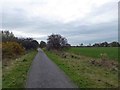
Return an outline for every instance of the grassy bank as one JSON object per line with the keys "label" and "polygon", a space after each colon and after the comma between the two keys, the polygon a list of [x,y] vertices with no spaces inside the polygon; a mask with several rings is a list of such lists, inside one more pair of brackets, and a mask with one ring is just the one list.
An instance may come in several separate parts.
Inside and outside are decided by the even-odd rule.
{"label": "grassy bank", "polygon": [[0,90],[2,87],[2,61],[0,61]]}
{"label": "grassy bank", "polygon": [[59,66],[70,78],[78,87],[83,88],[109,88],[118,87],[118,71],[107,68],[109,67],[99,66],[91,64],[91,59],[95,59],[93,58],[87,57],[80,55],[75,54],[77,53],[60,52],[56,52],[48,51],[44,50],[49,58]]}
{"label": "grassy bank", "polygon": [[5,67],[3,67],[3,76],[2,80],[3,86],[2,84],[3,88],[24,88],[25,82],[27,75],[27,73],[32,62],[32,61],[34,58],[37,52],[38,51],[30,51],[30,52],[25,55],[24,55],[17,59],[11,61],[11,64]]}
{"label": "grassy bank", "polygon": [[110,59],[112,59],[116,60],[114,59],[118,60],[118,47],[81,47],[75,48],[77,47],[73,47],[68,50],[68,51],[73,53],[87,56],[95,58],[100,58],[100,54],[106,53],[107,55]]}

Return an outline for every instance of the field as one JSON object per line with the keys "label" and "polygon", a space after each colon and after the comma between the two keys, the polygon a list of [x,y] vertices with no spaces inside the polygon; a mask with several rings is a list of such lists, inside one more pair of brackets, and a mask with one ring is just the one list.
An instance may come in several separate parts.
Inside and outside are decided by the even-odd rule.
{"label": "field", "polygon": [[[118,70],[117,65],[118,61],[114,59],[117,59],[117,48],[70,48],[69,50],[63,51],[48,51],[44,50],[49,58],[59,66],[69,77],[78,87],[83,88],[113,88],[118,87]],[[98,55],[102,53],[107,53],[108,57],[110,57],[106,59],[108,60],[103,59]],[[111,60],[108,59],[110,58]],[[94,61],[95,63],[92,62]]]}
{"label": "field", "polygon": [[72,47],[74,48],[70,48],[68,51],[73,53],[86,56],[96,58],[100,58],[101,56],[99,55],[106,53],[109,59],[118,60],[118,47],[82,47],[84,48],[80,47],[82,48],[77,47],[79,48]]}
{"label": "field", "polygon": [[38,51],[30,51],[30,52],[25,55],[24,55],[17,59],[13,60],[12,59],[9,63],[9,65],[5,66],[3,66],[3,72],[2,75],[3,73],[2,84],[3,82],[2,87],[5,88],[24,88],[25,84],[26,76],[27,78],[27,73],[31,64],[32,61],[37,52]]}

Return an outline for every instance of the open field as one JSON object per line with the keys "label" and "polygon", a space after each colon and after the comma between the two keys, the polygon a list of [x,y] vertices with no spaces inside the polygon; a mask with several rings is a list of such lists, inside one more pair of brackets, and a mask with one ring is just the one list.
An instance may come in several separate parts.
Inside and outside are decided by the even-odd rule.
{"label": "open field", "polygon": [[[64,52],[52,51],[48,51],[44,50],[49,58],[59,66],[70,78],[78,87],[83,88],[111,88],[118,87],[118,69],[114,68],[115,66],[109,64],[113,62],[117,63],[117,61],[115,60],[109,60],[106,62],[110,63],[107,65],[104,65],[104,62],[103,65],[99,65],[99,63],[93,64],[91,63],[93,59],[94,60],[101,62],[101,59],[99,58],[95,52],[97,52],[97,48],[94,50],[96,51],[90,50],[93,48],[72,48],[68,51]],[[98,51],[99,53],[97,54],[101,53],[100,50],[108,52],[109,53],[107,50],[109,49],[107,47],[106,50],[105,50],[102,48],[100,49],[99,47]],[[114,53],[116,53],[115,50],[117,49],[112,49],[108,51],[114,51]],[[79,51],[83,50],[83,54],[80,54]],[[92,54],[85,54],[88,53],[88,52],[87,50],[91,51],[89,53],[93,53]],[[93,55],[90,57],[88,57],[84,55],[89,55],[87,56]],[[94,55],[95,53],[96,55]],[[110,65],[110,67],[108,66]]]}
{"label": "open field", "polygon": [[3,88],[24,88],[25,82],[27,75],[27,73],[34,57],[36,55],[37,51],[30,51],[28,54],[24,55],[21,57],[17,59],[13,60],[12,59],[10,63],[9,61],[10,64],[6,66],[3,67],[3,76],[2,80],[3,86],[2,84]]}
{"label": "open field", "polygon": [[95,58],[100,58],[100,54],[102,54],[106,53],[109,59],[113,59],[116,60],[114,59],[118,60],[118,47],[73,47],[68,50],[68,51],[76,54],[81,55],[87,56]]}

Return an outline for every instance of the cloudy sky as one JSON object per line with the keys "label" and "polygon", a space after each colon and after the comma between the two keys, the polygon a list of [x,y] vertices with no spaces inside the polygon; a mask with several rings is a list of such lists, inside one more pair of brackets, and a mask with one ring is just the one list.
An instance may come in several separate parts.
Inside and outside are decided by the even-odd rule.
{"label": "cloudy sky", "polygon": [[1,5],[0,10],[0,14],[1,20],[0,25],[1,25],[0,29],[5,30],[9,30],[13,32],[17,37],[31,37],[35,39],[40,42],[42,40],[46,41],[48,35],[51,35],[52,33],[59,34],[67,38],[69,43],[73,45],[78,45],[81,43],[87,44],[91,43],[107,41],[109,42],[118,40],[118,1],[120,0],[2,0],[1,2],[0,0]]}

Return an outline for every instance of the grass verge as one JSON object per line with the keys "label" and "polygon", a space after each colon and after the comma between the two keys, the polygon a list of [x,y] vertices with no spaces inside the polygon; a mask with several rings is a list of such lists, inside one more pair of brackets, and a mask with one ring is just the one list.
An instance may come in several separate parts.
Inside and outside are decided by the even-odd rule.
{"label": "grass verge", "polygon": [[24,55],[17,59],[13,60],[12,61],[12,62],[9,66],[3,67],[3,71],[2,75],[3,73],[2,80],[2,84],[3,82],[2,87],[5,88],[24,88],[27,75],[27,73],[32,62],[32,61],[34,58],[37,52],[38,51],[30,51],[30,52],[25,55]]}
{"label": "grass verge", "polygon": [[2,89],[2,61],[0,59],[0,89]]}
{"label": "grass verge", "polygon": [[68,53],[67,52],[66,57],[62,57],[58,54],[54,52],[50,51],[48,51],[44,50],[49,58],[59,66],[70,78],[79,88],[114,88],[118,87],[118,72],[113,70],[108,69],[108,68],[97,66],[91,64],[90,61],[92,58],[87,57],[74,54],[75,53],[70,54],[72,53]]}

